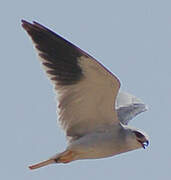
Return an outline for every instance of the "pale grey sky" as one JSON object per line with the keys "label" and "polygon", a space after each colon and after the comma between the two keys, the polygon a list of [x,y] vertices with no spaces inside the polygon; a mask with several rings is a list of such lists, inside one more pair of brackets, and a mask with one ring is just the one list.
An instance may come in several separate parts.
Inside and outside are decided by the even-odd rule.
{"label": "pale grey sky", "polygon": [[[23,1],[17,1],[2,0],[0,8],[1,30],[0,46],[1,50],[0,73],[1,88],[0,101],[1,112],[0,115],[1,122],[0,131],[1,152],[0,159],[0,179],[45,180],[49,179],[70,180],[104,179],[111,180],[115,179],[120,180],[126,179],[137,180],[151,179],[153,180],[170,179],[171,145],[170,141],[171,133],[171,82],[171,0],[123,0],[103,1],[96,0],[76,1],[60,0],[50,1],[35,0]],[[150,146],[145,150],[138,150],[116,156],[109,158],[97,160],[86,160],[76,161],[67,165],[53,165],[34,171],[30,171],[27,167],[31,164],[47,158],[55,153],[63,150],[66,144],[64,134],[57,124],[55,96],[52,92],[52,87],[42,70],[37,59],[35,51],[28,36],[21,27],[21,18],[30,21],[34,20],[48,27],[89,53],[97,59],[113,72],[120,80],[122,85],[122,89],[131,93],[142,99],[149,107],[149,111],[137,117],[131,124],[143,130],[149,134],[150,138]]]}

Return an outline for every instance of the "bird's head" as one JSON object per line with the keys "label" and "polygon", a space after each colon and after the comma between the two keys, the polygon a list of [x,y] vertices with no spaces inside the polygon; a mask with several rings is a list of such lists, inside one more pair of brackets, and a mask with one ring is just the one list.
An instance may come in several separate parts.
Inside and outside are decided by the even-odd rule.
{"label": "bird's head", "polygon": [[149,138],[147,134],[139,130],[134,128],[127,125],[122,125],[126,131],[127,133],[127,144],[132,150],[135,149],[142,148],[143,146],[144,150],[149,144]]}
{"label": "bird's head", "polygon": [[143,133],[137,130],[134,130],[132,131],[135,136],[135,137],[137,141],[144,149],[149,145],[149,141],[147,135],[144,134],[146,133]]}

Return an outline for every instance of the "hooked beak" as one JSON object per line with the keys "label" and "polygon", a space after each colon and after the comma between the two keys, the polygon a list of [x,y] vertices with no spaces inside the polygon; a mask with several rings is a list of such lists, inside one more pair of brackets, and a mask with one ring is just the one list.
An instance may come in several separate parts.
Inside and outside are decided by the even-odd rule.
{"label": "hooked beak", "polygon": [[142,146],[144,149],[149,145],[149,141],[147,140],[143,142],[140,142]]}

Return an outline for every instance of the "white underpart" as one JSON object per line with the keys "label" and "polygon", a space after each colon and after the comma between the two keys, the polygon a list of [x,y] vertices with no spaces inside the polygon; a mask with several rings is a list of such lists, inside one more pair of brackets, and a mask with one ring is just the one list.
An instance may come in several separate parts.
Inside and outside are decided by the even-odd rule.
{"label": "white underpart", "polygon": [[[122,107],[126,107],[130,108],[129,114],[122,113],[118,119],[123,119],[122,123],[126,122],[126,123],[137,115],[136,112],[138,110],[131,108],[134,103],[144,104],[141,100],[130,94],[123,92],[119,92],[117,96],[116,95],[120,85],[118,79],[112,74],[107,70],[97,61],[93,59],[82,56],[79,60],[79,64],[82,69],[84,75],[84,79],[74,85],[64,86],[58,86],[56,81],[52,81],[53,86],[54,85],[57,98],[57,107],[58,119],[60,123],[66,132],[71,136],[75,136],[85,134],[94,130],[98,128],[103,128],[103,126],[107,126],[117,121],[117,116],[114,106],[117,110]],[[45,71],[51,70],[49,67],[43,66]],[[55,76],[47,73],[48,77],[51,78]],[[42,63],[47,61],[39,57]],[[137,113],[143,112],[143,106],[141,110]],[[115,84],[117,84],[117,88],[116,89]],[[114,102],[116,97],[116,103]],[[72,132],[76,130],[78,132]]]}
{"label": "white underpart", "polygon": [[120,84],[116,77],[104,69],[97,61],[87,58],[84,56],[79,59],[80,66],[82,69],[84,77],[81,81],[74,85],[68,86],[56,86],[56,90],[58,94],[59,108],[59,120],[61,124],[64,129],[70,136],[81,135],[86,134],[95,130],[95,129],[102,128],[106,126],[111,124],[118,123],[116,112],[114,108],[114,104],[116,96],[118,92]]}

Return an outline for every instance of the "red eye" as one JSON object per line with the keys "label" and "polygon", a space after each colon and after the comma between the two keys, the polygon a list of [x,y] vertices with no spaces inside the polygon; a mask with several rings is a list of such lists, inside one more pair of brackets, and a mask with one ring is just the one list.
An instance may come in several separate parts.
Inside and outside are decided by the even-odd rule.
{"label": "red eye", "polygon": [[135,131],[134,132],[135,134],[139,139],[144,138],[144,135],[139,132]]}

